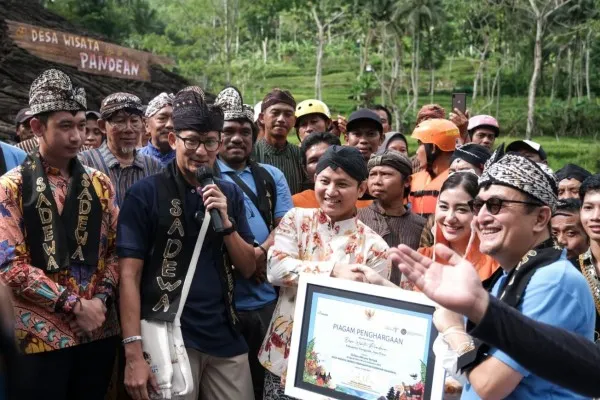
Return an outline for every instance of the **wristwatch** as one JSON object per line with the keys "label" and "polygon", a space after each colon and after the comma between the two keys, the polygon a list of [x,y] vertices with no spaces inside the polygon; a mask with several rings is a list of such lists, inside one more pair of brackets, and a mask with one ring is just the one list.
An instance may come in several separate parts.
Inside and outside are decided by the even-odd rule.
{"label": "wristwatch", "polygon": [[228,217],[228,219],[231,223],[231,227],[227,228],[224,229],[221,233],[222,236],[226,236],[231,234],[237,231],[237,225],[235,221],[232,217]]}
{"label": "wristwatch", "polygon": [[99,293],[95,295],[94,294],[94,298],[97,298],[101,300],[104,304],[107,309],[108,309],[111,307],[112,303],[112,297],[109,296],[105,293]]}

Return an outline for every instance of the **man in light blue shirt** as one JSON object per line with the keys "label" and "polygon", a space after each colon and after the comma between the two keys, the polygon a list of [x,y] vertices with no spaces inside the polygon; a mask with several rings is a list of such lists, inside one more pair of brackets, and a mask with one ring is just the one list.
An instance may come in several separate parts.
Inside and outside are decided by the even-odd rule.
{"label": "man in light blue shirt", "polygon": [[[493,257],[501,266],[486,283],[490,285],[492,295],[532,319],[568,330],[592,340],[594,336],[595,314],[593,299],[585,278],[568,262],[565,251],[554,245],[550,234],[549,223],[557,202],[558,186],[549,168],[515,153],[502,154],[498,151],[491,158],[479,180],[479,194],[470,204],[473,212],[476,231],[480,240],[480,251]],[[461,323],[461,317],[444,309],[436,318],[436,327],[448,340],[450,347],[460,355],[457,365],[470,381],[464,386],[461,399],[581,399],[585,398],[532,374],[504,352],[475,341],[475,348],[464,351],[469,338],[465,331],[457,331],[460,335],[451,335],[448,329]],[[547,351],[540,347],[539,352]]]}
{"label": "man in light blue shirt", "polygon": [[258,361],[257,355],[267,330],[276,304],[277,294],[274,288],[266,279],[266,257],[268,249],[273,243],[274,229],[282,218],[293,206],[290,190],[282,172],[274,166],[255,163],[249,159],[258,131],[253,122],[252,108],[243,104],[241,94],[234,88],[228,87],[219,94],[215,102],[223,108],[225,120],[222,135],[222,145],[217,163],[221,178],[238,185],[243,190],[247,219],[255,239],[256,274],[248,280],[240,276],[236,279],[235,302],[240,318],[240,326],[249,348],[249,359],[254,388],[255,399],[262,399],[264,376],[264,369]]}
{"label": "man in light blue shirt", "polygon": [[11,145],[7,144],[3,142],[0,142],[0,175],[2,175],[14,168],[18,166],[23,162],[27,155],[23,150]]}

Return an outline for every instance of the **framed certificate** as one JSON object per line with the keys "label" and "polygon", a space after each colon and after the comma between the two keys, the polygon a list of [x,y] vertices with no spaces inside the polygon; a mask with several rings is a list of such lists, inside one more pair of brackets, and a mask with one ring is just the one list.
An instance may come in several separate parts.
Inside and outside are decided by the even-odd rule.
{"label": "framed certificate", "polygon": [[441,365],[437,364],[432,349],[437,332],[431,319],[436,305],[420,293],[316,275],[303,274],[299,281],[285,391],[286,395],[305,400],[319,399],[416,400],[438,400],[442,398],[445,374]]}

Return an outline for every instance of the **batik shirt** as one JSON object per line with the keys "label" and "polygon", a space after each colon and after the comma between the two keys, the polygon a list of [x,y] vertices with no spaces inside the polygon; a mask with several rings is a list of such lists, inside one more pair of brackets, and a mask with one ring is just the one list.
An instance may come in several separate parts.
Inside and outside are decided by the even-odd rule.
{"label": "batik shirt", "polygon": [[592,293],[596,309],[595,339],[596,343],[600,344],[600,278],[596,271],[595,261],[590,248],[587,251],[579,256],[576,263],[577,268],[580,270],[586,279]]}
{"label": "batik shirt", "polygon": [[[22,167],[17,167],[0,177],[0,281],[12,289],[14,300],[14,309],[16,318],[16,335],[21,351],[28,354],[56,350],[91,341],[76,336],[69,327],[69,319],[73,316],[72,311],[78,297],[90,299],[96,296],[113,296],[118,284],[117,258],[115,252],[115,244],[118,210],[115,205],[114,190],[108,177],[97,170],[83,166],[89,175],[102,207],[102,218],[99,248],[99,259],[97,268],[75,264],[64,270],[50,274],[39,268],[32,265],[28,247],[25,238],[22,204]],[[57,169],[46,166],[45,169],[59,214],[63,212],[69,181],[61,175]],[[93,335],[92,340],[106,338],[119,334],[118,321],[114,305],[107,311],[105,324]]]}
{"label": "batik shirt", "polygon": [[160,163],[163,168],[172,161],[175,157],[175,151],[173,150],[169,152],[165,153],[161,153],[159,149],[154,146],[149,140],[147,145],[138,150],[139,154],[151,157],[155,159]]}
{"label": "batik shirt", "polygon": [[268,254],[267,275],[270,283],[281,287],[278,302],[265,338],[258,355],[259,360],[264,367],[274,374],[280,376],[286,371],[290,347],[298,281],[301,274],[319,274],[330,277],[335,263],[362,264],[371,268],[387,279],[390,274],[390,265],[387,255],[388,246],[382,238],[355,217],[334,223],[321,209],[292,208],[284,217],[276,229],[275,241]]}

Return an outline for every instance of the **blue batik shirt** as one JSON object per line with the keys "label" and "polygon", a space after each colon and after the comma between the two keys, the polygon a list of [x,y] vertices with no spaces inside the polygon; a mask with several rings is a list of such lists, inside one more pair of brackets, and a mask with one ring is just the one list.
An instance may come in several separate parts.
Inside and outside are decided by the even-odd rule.
{"label": "blue batik shirt", "polygon": [[161,153],[159,149],[154,146],[149,140],[147,145],[138,150],[143,155],[149,156],[155,159],[160,163],[163,168],[172,161],[175,157],[175,151],[173,150],[167,153]]}

